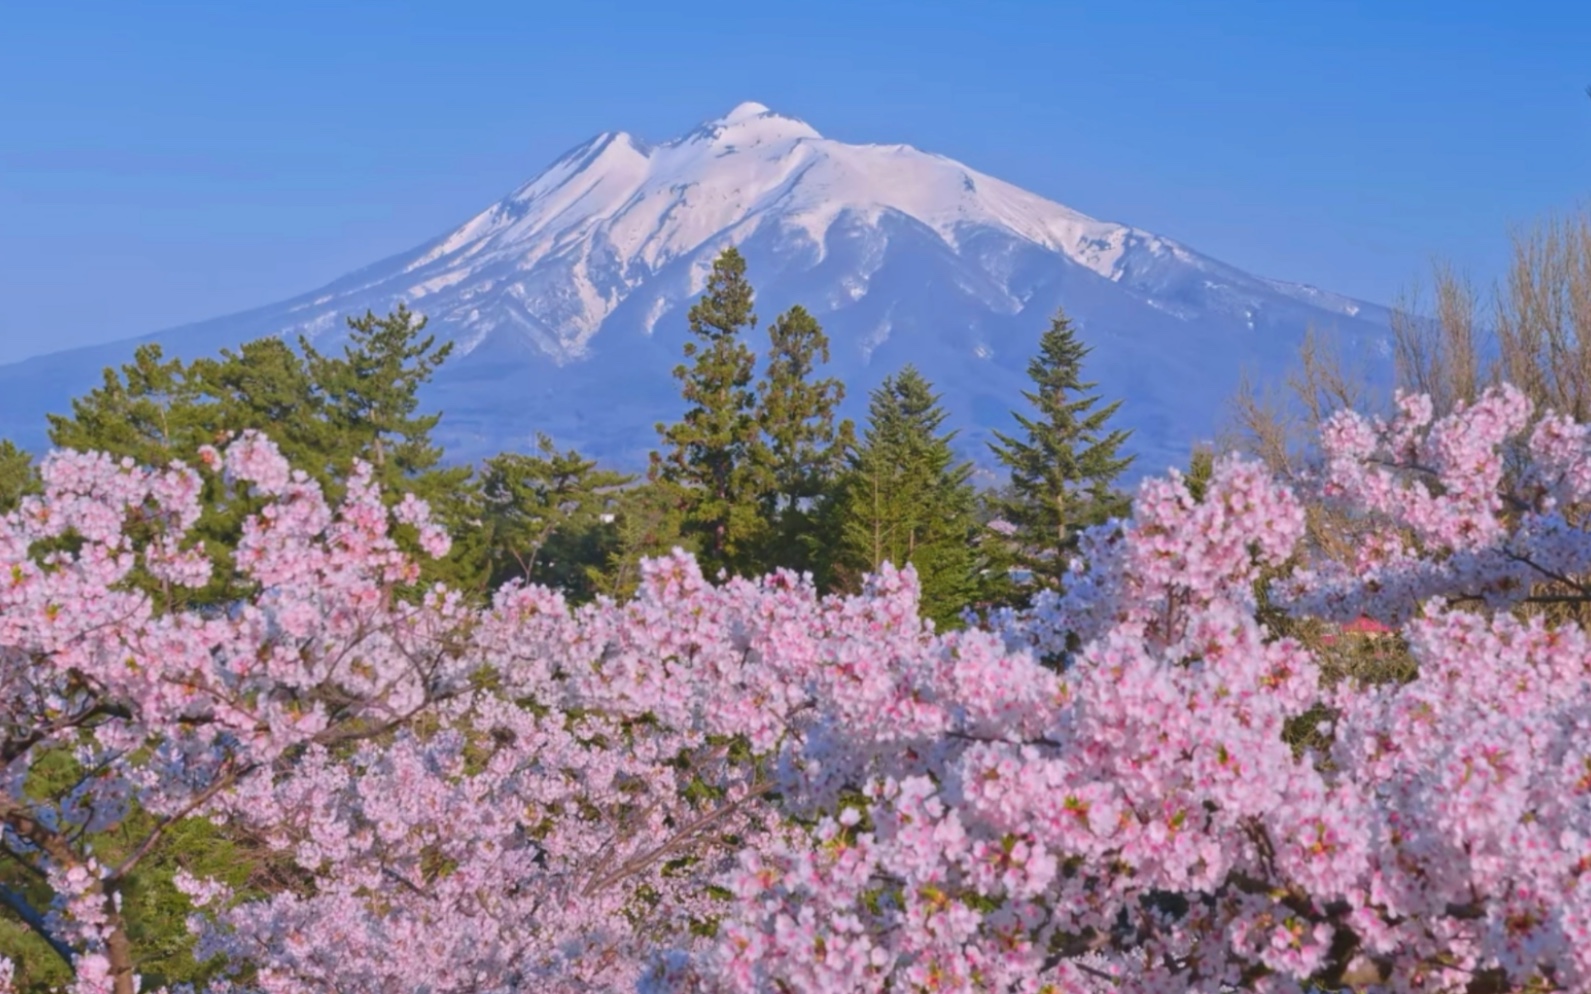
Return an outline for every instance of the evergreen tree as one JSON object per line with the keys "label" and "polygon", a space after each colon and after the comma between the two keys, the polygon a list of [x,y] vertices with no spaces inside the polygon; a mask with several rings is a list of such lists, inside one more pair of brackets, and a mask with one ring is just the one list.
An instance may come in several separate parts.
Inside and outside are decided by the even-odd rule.
{"label": "evergreen tree", "polygon": [[1191,453],[1189,466],[1184,475],[1184,482],[1192,498],[1197,502],[1203,502],[1209,483],[1212,478],[1216,454],[1214,449],[1207,445],[1197,445]]}
{"label": "evergreen tree", "polygon": [[303,359],[281,338],[269,337],[244,343],[236,353],[224,349],[216,359],[202,358],[191,362],[184,375],[192,386],[194,400],[206,406],[201,420],[212,444],[220,433],[253,429],[267,434],[295,467],[302,469],[324,487],[335,488],[346,466],[339,456],[339,448],[345,448],[327,416],[324,392],[314,380]]}
{"label": "evergreen tree", "polygon": [[53,447],[86,451],[101,451],[148,466],[163,466],[174,459],[191,458],[201,445],[213,443],[218,426],[188,368],[178,359],[166,360],[159,344],[149,343],[136,348],[132,362],[119,369],[105,368],[101,386],[71,402],[72,415],[48,414],[49,437]]}
{"label": "evergreen tree", "polygon": [[765,531],[764,547],[756,566],[759,573],[782,567],[802,571],[816,571],[829,544],[821,526],[829,517],[823,504],[834,494],[834,481],[854,440],[854,428],[849,419],[836,423],[836,412],[844,396],[844,386],[835,378],[812,379],[817,363],[829,361],[829,341],[817,321],[802,307],[794,306],[770,325],[765,377],[757,386],[755,416],[761,435],[756,451],[758,500]]}
{"label": "evergreen tree", "polygon": [[[223,442],[233,432],[258,429],[279,442],[285,456],[326,484],[327,441],[312,428],[321,408],[301,361],[280,339],[264,339],[246,344],[236,353],[226,349],[218,358],[186,364],[176,358],[166,359],[158,344],[139,346],[130,365],[105,370],[101,386],[71,402],[72,415],[49,415],[49,438],[55,448],[103,452],[148,466],[161,466],[176,461],[197,466],[200,447]],[[201,592],[173,592],[135,572],[135,580],[151,591],[192,603],[215,603],[233,600],[245,592],[234,584],[232,557],[244,518],[260,505],[244,488],[230,486],[216,474],[206,475],[200,497],[203,510],[194,532],[213,562],[212,580]]]}
{"label": "evergreen tree", "polygon": [[675,486],[653,479],[627,488],[618,493],[611,530],[603,535],[606,544],[606,554],[600,561],[586,566],[584,571],[589,590],[596,595],[622,600],[633,595],[639,585],[639,564],[642,559],[663,556],[678,546],[695,553],[695,537],[685,535],[683,513]]}
{"label": "evergreen tree", "polygon": [[469,475],[466,469],[443,470],[436,480],[427,480],[427,475],[436,471],[443,454],[430,437],[442,413],[417,414],[419,390],[451,354],[452,342],[437,346],[434,336],[420,337],[428,321],[399,304],[393,312],[382,318],[369,311],[362,317],[348,319],[350,334],[340,357],[325,357],[300,337],[308,373],[323,397],[324,417],[339,440],[338,459],[350,464],[355,457],[371,463],[383,484],[409,489],[423,479],[428,483],[420,490],[453,485]]}
{"label": "evergreen tree", "polygon": [[[130,457],[143,465],[158,466],[177,460],[196,465],[199,448],[248,428],[271,436],[291,463],[338,495],[354,458],[385,458],[386,475],[403,491],[413,491],[417,482],[432,484],[432,502],[448,482],[468,476],[468,470],[436,471],[428,434],[436,418],[414,418],[413,393],[445,354],[410,342],[418,328],[400,314],[370,326],[385,325],[381,334],[357,335],[345,359],[323,359],[313,371],[304,358],[278,338],[264,338],[192,363],[166,358],[157,344],[140,346],[129,365],[105,371],[100,387],[71,402],[71,414],[49,416],[52,446]],[[130,935],[156,984],[203,981],[218,972],[217,965],[193,962],[181,916],[189,903],[172,882],[179,868],[214,875],[256,895],[249,879],[271,873],[276,856],[252,840],[229,837],[200,821],[184,820],[170,827],[169,849],[142,864],[123,890]],[[155,595],[157,604],[224,603],[247,593],[234,579],[231,564],[243,517],[260,506],[243,487],[229,487],[215,474],[205,474],[201,516],[193,532],[214,562],[213,580],[202,592],[177,593],[136,570],[132,581]],[[8,442],[0,440],[0,512],[38,485],[29,457]],[[30,772],[30,789],[44,789],[48,777],[60,778],[64,793],[85,774],[79,769],[38,766]],[[0,886],[22,894],[37,882],[6,868],[0,859]],[[6,922],[0,920],[0,949],[20,948],[27,970],[29,951]],[[107,858],[118,858],[119,837],[108,834],[94,848]],[[136,827],[157,820],[135,804],[124,826]],[[455,556],[443,565],[422,560],[437,578],[463,561]],[[370,370],[372,379],[358,384],[349,369]],[[368,424],[357,414],[361,402],[368,417],[380,419]],[[72,763],[69,751],[49,758]]]}
{"label": "evergreen tree", "polygon": [[[175,460],[196,465],[200,446],[222,442],[233,433],[253,429],[269,435],[292,465],[313,477],[335,500],[355,459],[369,460],[394,501],[411,492],[431,502],[437,516],[455,535],[454,551],[441,563],[422,559],[425,580],[445,579],[463,588],[484,587],[486,555],[478,523],[480,506],[467,468],[439,468],[441,452],[429,439],[439,415],[416,415],[418,390],[449,352],[429,339],[417,340],[424,323],[401,307],[385,319],[369,315],[349,322],[354,333],[342,357],[325,358],[304,343],[303,357],[278,338],[263,338],[191,363],[165,358],[158,344],[140,346],[129,365],[105,371],[101,386],[72,402],[71,415],[50,415],[49,437],[54,447],[103,452],[157,467]],[[200,498],[205,508],[195,532],[215,562],[213,583],[190,598],[198,603],[230,600],[242,593],[232,586],[231,552],[240,536],[241,521],[258,503],[244,491],[210,475]]]}
{"label": "evergreen tree", "polygon": [[306,368],[320,398],[322,417],[335,443],[333,463],[338,476],[345,475],[356,458],[368,462],[391,500],[410,492],[430,503],[434,517],[449,530],[454,540],[452,551],[440,562],[422,559],[423,581],[442,580],[458,588],[483,594],[488,584],[488,537],[482,526],[480,493],[469,466],[442,467],[443,450],[430,437],[442,412],[419,414],[419,391],[452,353],[452,342],[438,346],[433,335],[422,335],[428,321],[401,303],[383,318],[369,311],[361,317],[348,319],[350,334],[339,357],[322,356],[305,338],[299,338]]}
{"label": "evergreen tree", "polygon": [[884,562],[916,567],[922,588],[922,613],[944,628],[958,624],[961,611],[979,600],[984,565],[977,549],[976,493],[969,482],[972,465],[956,460],[951,445],[956,432],[939,433],[946,415],[927,381],[910,365],[886,380],[871,395],[868,424],[862,441],[851,457],[842,497],[841,532],[843,562],[854,571],[875,570]]}
{"label": "evergreen tree", "polygon": [[37,492],[40,488],[37,472],[30,454],[18,448],[8,439],[0,439],[0,515],[13,510],[25,496]]}
{"label": "evergreen tree", "polygon": [[503,453],[485,462],[481,486],[485,526],[490,532],[492,587],[515,577],[559,589],[573,602],[589,601],[597,593],[587,568],[605,563],[618,545],[614,522],[622,489],[632,478],[602,468],[573,451],[559,453],[548,436],[538,435],[536,454]]}
{"label": "evergreen tree", "polygon": [[745,277],[745,260],[733,247],[726,249],[714,263],[703,294],[689,311],[689,327],[696,340],[687,342],[683,350],[690,365],[680,364],[674,371],[688,408],[680,422],[656,427],[669,451],[653,454],[652,476],[675,488],[684,516],[684,533],[698,539],[702,567],[709,576],[723,568],[736,573],[754,556],[760,522],[756,497],[756,470],[753,457],[758,437],[752,381],[755,357],[741,336],[756,325],[752,289]]}
{"label": "evergreen tree", "polygon": [[1079,530],[1125,513],[1131,503],[1113,485],[1132,460],[1119,451],[1130,433],[1105,427],[1120,405],[1119,401],[1095,408],[1100,398],[1089,394],[1096,384],[1081,381],[1082,362],[1091,350],[1079,341],[1066,315],[1058,311],[1040,341],[1039,353],[1030,362],[1027,369],[1036,389],[1022,393],[1037,412],[1033,417],[1014,412],[1022,437],[997,433],[990,448],[1011,473],[1010,495],[1000,509],[1003,517],[1017,528],[1018,561],[1033,571],[1036,580],[1049,586],[1059,582]]}
{"label": "evergreen tree", "polygon": [[301,359],[279,339],[267,338],[245,343],[236,353],[224,349],[216,359],[201,359],[186,365],[179,359],[166,360],[158,344],[139,346],[130,365],[105,370],[102,386],[72,401],[72,415],[50,415],[49,437],[54,446],[130,457],[146,465],[163,465],[175,459],[191,463],[202,445],[221,443],[228,434],[251,429],[268,434],[291,462],[325,485],[332,483],[331,458],[337,442],[325,424],[323,403]]}

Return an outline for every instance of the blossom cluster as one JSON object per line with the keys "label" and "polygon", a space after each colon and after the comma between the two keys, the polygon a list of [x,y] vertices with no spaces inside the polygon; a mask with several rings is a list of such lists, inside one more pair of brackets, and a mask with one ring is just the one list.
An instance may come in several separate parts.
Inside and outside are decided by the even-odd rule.
{"label": "blossom cluster", "polygon": [[[1219,459],[1197,500],[1178,476],[1144,482],[1129,517],[1087,532],[1065,587],[968,631],[938,632],[919,617],[915,574],[886,566],[855,594],[824,596],[792,573],[709,583],[685,552],[648,562],[635,597],[572,607],[546,588],[510,584],[480,607],[441,587],[411,595],[415,572],[390,530],[413,525],[433,554],[446,544],[418,500],[388,507],[362,467],[334,507],[261,436],[245,435],[203,461],[269,499],[246,526],[234,561],[256,592],[220,610],[161,607],[129,576],[138,567],[172,585],[203,586],[209,561],[191,542],[201,477],[187,468],[146,469],[64,452],[45,463],[45,492],[0,521],[0,816],[5,847],[38,867],[57,898],[36,925],[73,958],[77,992],[135,990],[117,893],[130,866],[102,864],[82,840],[142,808],[163,824],[198,816],[247,835],[291,863],[295,884],[259,899],[184,873],[197,952],[231,968],[216,991],[1042,991],[1585,990],[1591,979],[1591,644],[1571,607],[1590,596],[1591,431],[1502,388],[1438,421],[1426,399],[1406,396],[1386,422],[1342,412],[1323,426],[1321,474],[1296,492],[1241,457]],[[1302,618],[1373,618],[1395,626],[1416,673],[1407,683],[1325,682],[1309,648],[1262,622],[1261,597]],[[1350,561],[1333,560],[1307,540],[1308,502],[1333,502],[1367,530]],[[69,750],[92,776],[54,798],[26,790],[31,765],[50,750]],[[1322,724],[1319,750],[1295,749],[1286,727],[1304,719]]]}

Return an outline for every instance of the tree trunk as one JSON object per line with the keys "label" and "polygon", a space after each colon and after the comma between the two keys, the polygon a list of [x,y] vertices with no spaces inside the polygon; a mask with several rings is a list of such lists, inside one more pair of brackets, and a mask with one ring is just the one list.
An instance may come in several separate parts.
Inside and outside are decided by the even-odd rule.
{"label": "tree trunk", "polygon": [[104,910],[107,916],[106,955],[110,965],[110,972],[114,994],[136,994],[135,976],[132,949],[127,935],[126,924],[117,899],[119,885],[114,883],[103,886]]}

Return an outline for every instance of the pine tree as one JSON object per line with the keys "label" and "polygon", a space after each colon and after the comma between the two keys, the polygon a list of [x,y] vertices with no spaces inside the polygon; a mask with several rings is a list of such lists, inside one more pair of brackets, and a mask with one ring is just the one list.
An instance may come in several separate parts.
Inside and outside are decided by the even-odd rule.
{"label": "pine tree", "polygon": [[[177,358],[167,359],[157,344],[139,346],[130,365],[105,370],[101,386],[71,402],[72,415],[50,415],[49,439],[55,448],[103,452],[148,466],[163,466],[175,461],[197,466],[200,447],[223,442],[233,431],[258,430],[276,440],[289,460],[325,484],[326,477],[314,469],[325,465],[327,452],[311,441],[320,406],[299,358],[277,339],[264,339],[244,345],[238,353],[223,351],[219,358],[186,364]],[[218,475],[205,475],[200,497],[203,509],[192,536],[202,542],[213,563],[212,579],[204,589],[192,593],[169,591],[136,573],[134,578],[152,592],[194,603],[219,603],[241,596],[232,565],[232,552],[240,538],[242,521],[261,504],[243,488],[230,486]],[[279,404],[255,400],[266,396],[287,399]]]}
{"label": "pine tree", "polygon": [[1203,502],[1213,474],[1216,452],[1210,445],[1198,445],[1192,451],[1188,468],[1184,475],[1184,483],[1195,502]]}
{"label": "pine tree", "polygon": [[683,533],[684,521],[676,487],[659,480],[651,480],[624,489],[618,494],[610,533],[605,533],[603,539],[612,543],[607,546],[605,559],[585,567],[586,583],[594,594],[621,600],[631,597],[640,584],[639,563],[644,558],[653,558],[667,554],[676,547],[695,552],[695,538]]}
{"label": "pine tree", "polygon": [[1028,373],[1036,389],[1022,393],[1037,413],[1032,417],[1013,412],[1022,431],[1021,438],[996,432],[992,448],[999,461],[1011,470],[1010,496],[1001,509],[1003,517],[1017,528],[1018,559],[1044,585],[1058,584],[1079,530],[1125,513],[1130,503],[1113,485],[1132,460],[1118,452],[1130,433],[1105,427],[1120,405],[1120,400],[1095,409],[1100,399],[1088,393],[1097,384],[1081,381],[1082,362],[1091,350],[1079,341],[1066,315],[1058,311],[1040,341],[1039,353],[1029,362]]}
{"label": "pine tree", "polygon": [[38,492],[40,487],[36,469],[30,454],[14,445],[9,439],[0,439],[0,515],[13,510],[25,496]]}
{"label": "pine tree", "polygon": [[[336,500],[356,458],[371,462],[392,501],[410,492],[430,501],[437,516],[455,535],[454,549],[444,562],[421,559],[424,580],[444,579],[466,589],[484,587],[487,556],[478,522],[480,504],[467,467],[441,468],[441,453],[429,436],[440,415],[417,415],[417,392],[449,352],[418,336],[425,323],[402,307],[384,319],[370,315],[350,321],[354,334],[342,357],[324,357],[304,343],[304,356],[276,337],[263,338],[191,363],[165,358],[158,344],[141,345],[130,364],[105,371],[101,386],[72,402],[72,415],[51,415],[49,435],[54,447],[103,452],[157,467],[176,460],[195,465],[201,445],[222,443],[235,432],[255,429],[270,437],[294,467],[305,471]],[[236,598],[230,555],[240,535],[241,522],[258,504],[244,491],[210,475],[200,496],[205,509],[193,535],[204,542],[215,564],[213,583],[190,598],[196,603]]]}
{"label": "pine tree", "polygon": [[680,364],[674,371],[689,407],[679,423],[656,426],[669,452],[652,454],[652,476],[675,488],[684,516],[684,533],[699,540],[698,554],[705,573],[712,575],[721,569],[737,573],[752,559],[760,532],[754,454],[758,435],[752,381],[755,357],[741,336],[756,324],[753,290],[745,278],[745,260],[732,246],[716,259],[703,294],[689,311],[689,329],[697,340],[687,342],[683,351],[690,365]]}
{"label": "pine tree", "polygon": [[481,499],[469,466],[442,467],[443,451],[430,436],[442,412],[419,414],[419,392],[451,354],[452,342],[438,346],[434,336],[422,334],[428,321],[401,304],[383,318],[369,311],[361,317],[348,319],[350,334],[340,356],[321,355],[304,337],[299,340],[306,367],[320,399],[322,416],[334,443],[332,463],[339,478],[350,470],[356,458],[369,463],[384,491],[395,501],[410,492],[429,502],[434,516],[454,537],[454,546],[444,561],[421,560],[424,581],[442,580],[462,589],[485,593],[489,556],[480,522]]}
{"label": "pine tree", "polygon": [[48,414],[49,437],[53,447],[83,451],[101,451],[148,466],[162,466],[175,459],[190,457],[201,445],[213,443],[217,426],[200,389],[180,359],[166,360],[158,343],[138,346],[131,363],[118,369],[104,369],[101,386],[71,401],[72,415]]}
{"label": "pine tree", "polygon": [[758,496],[764,531],[764,544],[755,567],[759,573],[782,567],[802,571],[815,571],[828,544],[821,525],[828,517],[824,504],[833,496],[835,479],[854,440],[854,428],[849,419],[836,423],[836,412],[845,395],[843,385],[835,378],[812,379],[817,363],[829,362],[829,342],[818,322],[802,307],[794,306],[770,325],[765,375],[756,388],[756,422],[761,433],[755,452]]}
{"label": "pine tree", "polygon": [[420,337],[428,321],[401,304],[384,318],[369,311],[362,317],[348,319],[350,334],[341,356],[329,357],[318,352],[301,336],[300,345],[309,374],[324,398],[325,417],[340,439],[338,457],[349,463],[356,457],[370,463],[383,483],[407,486],[439,465],[443,452],[430,439],[442,413],[417,414],[419,390],[451,354],[452,342],[437,346],[434,336]]}
{"label": "pine tree", "polygon": [[952,448],[955,432],[939,433],[946,416],[928,382],[910,365],[871,393],[868,424],[862,442],[852,455],[843,491],[841,515],[842,555],[852,571],[876,570],[883,562],[915,566],[922,588],[922,613],[944,628],[958,624],[961,611],[979,599],[983,565],[977,549],[976,493],[969,482],[972,465],[956,460]]}
{"label": "pine tree", "polygon": [[340,442],[327,417],[324,393],[314,381],[304,359],[280,338],[268,337],[244,343],[236,353],[223,349],[218,358],[194,360],[184,374],[206,409],[203,418],[206,430],[215,433],[253,429],[267,434],[292,465],[303,470],[328,490],[335,487],[344,468],[337,458]]}
{"label": "pine tree", "polygon": [[[315,369],[281,339],[267,337],[192,363],[166,358],[157,345],[140,346],[129,365],[105,371],[101,386],[72,402],[72,414],[50,416],[50,440],[55,447],[104,452],[156,467],[174,460],[195,464],[199,448],[246,428],[265,432],[294,466],[305,471],[335,495],[341,491],[354,457],[380,460],[395,499],[427,482],[437,496],[461,471],[436,469],[442,455],[428,440],[436,416],[416,417],[415,392],[447,352],[413,340],[419,327],[401,311],[390,318],[356,323],[355,342],[344,359],[323,358]],[[180,870],[227,882],[243,897],[260,897],[259,881],[281,877],[278,857],[254,840],[219,831],[201,820],[184,819],[167,826],[166,843],[140,864],[119,891],[132,941],[152,987],[203,985],[221,972],[218,963],[195,962],[183,922],[190,903],[174,883]],[[243,515],[259,508],[243,486],[230,487],[216,474],[205,474],[201,516],[194,530],[215,564],[213,583],[190,597],[174,593],[137,569],[132,581],[156,595],[156,604],[223,603],[246,593],[230,567]],[[29,990],[65,985],[64,968],[49,950],[0,914],[0,948],[18,961]],[[47,754],[29,769],[28,789],[67,795],[91,770],[82,769],[70,748]],[[37,476],[26,453],[0,439],[0,513],[37,486]],[[0,888],[47,906],[47,893],[39,900],[39,882],[0,858]],[[132,840],[154,829],[158,814],[139,809],[136,796],[121,827]],[[121,831],[96,836],[93,849],[104,859],[119,861],[128,855]]]}
{"label": "pine tree", "polygon": [[559,589],[573,602],[589,601],[597,593],[587,569],[605,563],[619,542],[613,525],[622,489],[632,478],[597,466],[574,451],[558,452],[549,437],[538,434],[536,454],[504,453],[486,461],[481,485],[484,525],[490,534],[492,587],[515,577]]}

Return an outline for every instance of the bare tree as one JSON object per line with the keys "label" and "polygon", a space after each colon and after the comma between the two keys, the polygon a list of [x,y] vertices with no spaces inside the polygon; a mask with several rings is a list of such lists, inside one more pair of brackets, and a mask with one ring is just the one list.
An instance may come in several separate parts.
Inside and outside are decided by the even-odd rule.
{"label": "bare tree", "polygon": [[[1515,232],[1509,268],[1486,302],[1471,280],[1444,262],[1434,265],[1427,298],[1419,290],[1406,295],[1392,313],[1392,345],[1396,387],[1429,395],[1439,417],[1471,402],[1489,386],[1505,381],[1525,392],[1539,416],[1553,410],[1583,422],[1591,419],[1591,209],[1582,209]],[[1321,422],[1337,409],[1385,412],[1391,399],[1363,370],[1352,367],[1318,335],[1309,334],[1302,345],[1294,371],[1281,385],[1258,386],[1246,378],[1232,401],[1224,447],[1257,456],[1286,480],[1301,480],[1317,465],[1312,443]],[[1329,554],[1341,555],[1361,540],[1364,524],[1319,503],[1306,507],[1309,543]],[[1541,603],[1526,609],[1554,616],[1591,614],[1588,604],[1544,591]],[[1590,508],[1562,508],[1577,524],[1591,523]],[[1504,489],[1513,487],[1513,474],[1505,474]]]}

